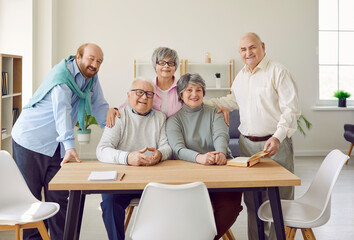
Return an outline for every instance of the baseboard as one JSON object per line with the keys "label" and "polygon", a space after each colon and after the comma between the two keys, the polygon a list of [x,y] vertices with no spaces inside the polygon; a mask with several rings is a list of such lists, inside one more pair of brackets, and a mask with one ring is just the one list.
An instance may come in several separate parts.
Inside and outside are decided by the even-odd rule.
{"label": "baseboard", "polygon": [[[329,152],[333,150],[334,149],[329,149],[331,150],[301,150],[297,151],[295,150],[294,154],[296,158],[296,156],[303,157],[320,156],[326,156]],[[339,150],[346,154],[348,153],[348,149],[344,149],[346,150]]]}

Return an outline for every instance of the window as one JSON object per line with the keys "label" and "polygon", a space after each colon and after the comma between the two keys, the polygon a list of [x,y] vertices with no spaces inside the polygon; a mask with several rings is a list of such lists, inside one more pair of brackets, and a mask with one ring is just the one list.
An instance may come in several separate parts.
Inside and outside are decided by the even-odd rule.
{"label": "window", "polygon": [[338,90],[343,90],[351,94],[350,100],[354,100],[354,13],[353,15],[354,4],[354,0],[319,0],[319,100],[334,100],[333,93]]}

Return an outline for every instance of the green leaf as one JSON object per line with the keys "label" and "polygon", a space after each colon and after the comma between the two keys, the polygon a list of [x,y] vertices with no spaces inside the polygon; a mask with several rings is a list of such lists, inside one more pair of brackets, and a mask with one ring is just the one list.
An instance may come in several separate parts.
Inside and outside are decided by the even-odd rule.
{"label": "green leaf", "polygon": [[[95,118],[91,115],[87,115],[86,110],[85,113],[85,127],[87,130],[89,126],[94,125],[98,125],[98,124]],[[75,126],[79,128],[80,131],[82,129],[79,126],[79,122],[77,122]]]}
{"label": "green leaf", "polygon": [[334,93],[334,97],[338,98],[339,99],[345,99],[350,97],[351,95],[351,94],[342,90],[339,90]]}
{"label": "green leaf", "polygon": [[308,130],[310,130],[312,126],[312,123],[308,121],[304,115],[300,115],[299,119],[297,121],[297,128],[301,134],[304,134],[302,135],[306,136],[306,133],[302,125],[302,122],[304,122],[307,129]]}

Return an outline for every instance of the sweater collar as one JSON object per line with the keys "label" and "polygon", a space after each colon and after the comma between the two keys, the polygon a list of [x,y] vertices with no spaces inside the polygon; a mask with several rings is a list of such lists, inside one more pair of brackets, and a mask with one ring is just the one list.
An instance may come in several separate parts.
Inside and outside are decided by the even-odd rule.
{"label": "sweater collar", "polygon": [[152,108],[146,113],[142,115],[143,114],[140,114],[137,112],[128,104],[127,106],[128,106],[132,113],[133,113],[140,116],[147,116],[151,114],[152,115],[153,115],[153,111],[154,112]]}
{"label": "sweater collar", "polygon": [[182,108],[185,112],[192,113],[200,111],[203,107],[204,104],[202,104],[195,108],[191,108],[187,106],[187,105],[183,103],[183,107]]}

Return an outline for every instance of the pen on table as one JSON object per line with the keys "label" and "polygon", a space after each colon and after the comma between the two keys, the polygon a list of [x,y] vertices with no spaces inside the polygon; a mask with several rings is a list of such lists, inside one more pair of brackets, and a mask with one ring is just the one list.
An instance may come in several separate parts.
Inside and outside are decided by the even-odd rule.
{"label": "pen on table", "polygon": [[124,172],[120,178],[120,181],[122,181],[125,175],[125,174]]}

